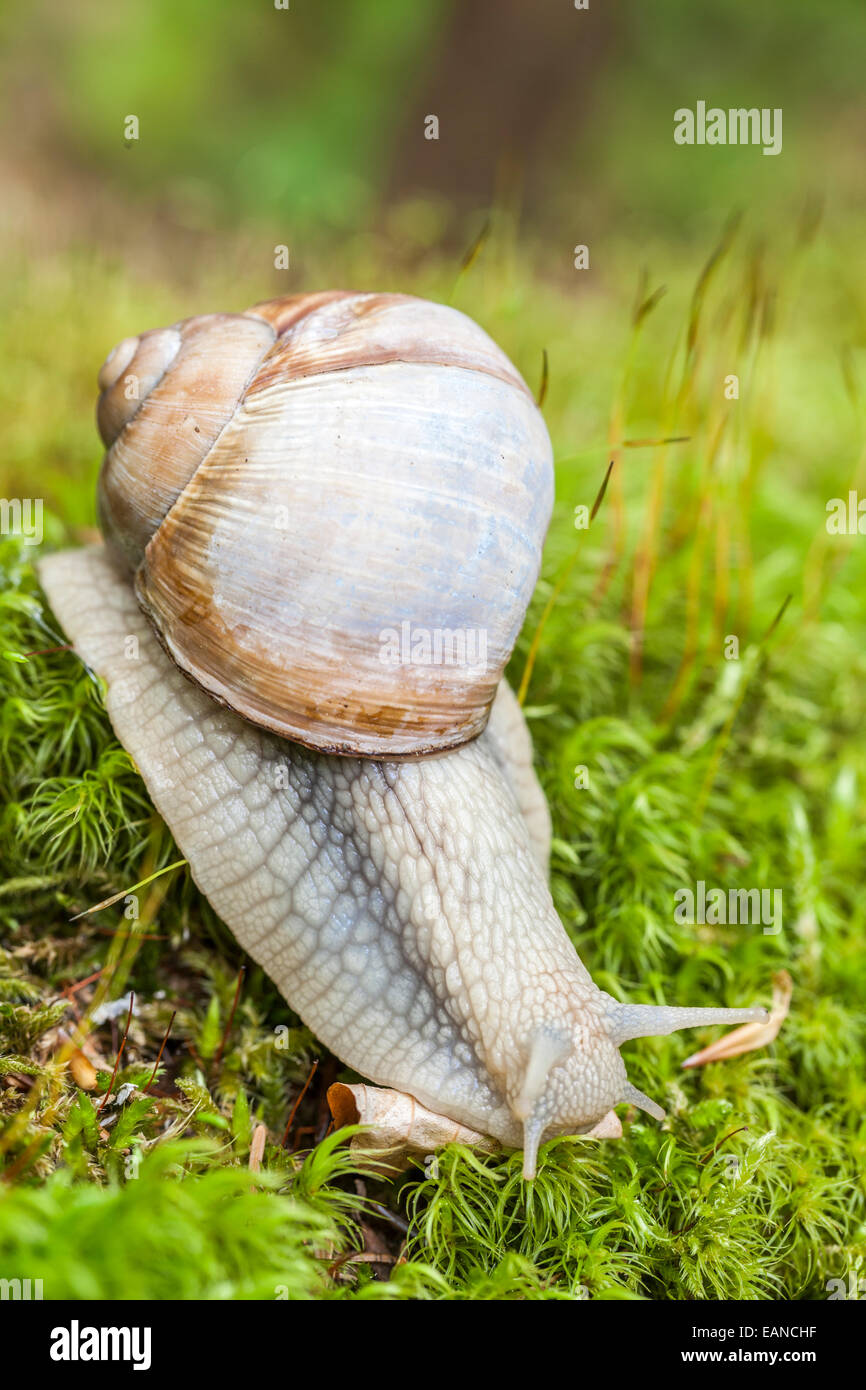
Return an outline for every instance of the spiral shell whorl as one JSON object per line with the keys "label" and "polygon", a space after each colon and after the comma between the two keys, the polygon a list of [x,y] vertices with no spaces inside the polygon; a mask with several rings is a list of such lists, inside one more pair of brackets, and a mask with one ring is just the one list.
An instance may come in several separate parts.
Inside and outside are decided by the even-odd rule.
{"label": "spiral shell whorl", "polygon": [[[268,325],[243,315],[214,314],[192,318],[170,328],[141,335],[136,350],[100,399],[98,410],[101,434],[110,446],[99,481],[100,520],[107,538],[125,555],[134,570],[142,560],[145,547],[235,411],[246,384],[275,339]],[[109,377],[116,372],[115,354],[127,355],[129,339],[124,341],[108,359],[102,370]]]}
{"label": "spiral shell whorl", "polygon": [[[453,748],[480,733],[534,587],[552,502],[552,459],[543,420],[515,367],[477,325],[453,309],[407,296],[332,291],[266,302],[240,315],[210,315],[122,342],[103,367],[100,425],[110,445],[100,480],[100,516],[105,534],[133,570],[138,598],[174,661],[203,689],[253,722],[316,749],[350,755],[401,757]],[[458,661],[416,661],[402,640],[396,662],[382,659],[382,631],[415,633],[457,636]],[[147,389],[123,416],[118,395],[138,366]],[[486,664],[460,658],[466,642],[485,647]]]}
{"label": "spiral shell whorl", "polygon": [[153,388],[162,377],[176,355],[182,338],[176,328],[151,331],[137,337],[122,339],[107,357],[98,375],[100,394],[97,404],[97,424],[103,442],[109,449],[126,425],[132,420]]}

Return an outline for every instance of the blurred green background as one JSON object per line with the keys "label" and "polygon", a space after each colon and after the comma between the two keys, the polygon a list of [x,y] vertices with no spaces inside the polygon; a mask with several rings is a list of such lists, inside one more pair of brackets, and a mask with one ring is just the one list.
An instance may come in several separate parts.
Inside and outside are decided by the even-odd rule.
{"label": "blurred green background", "polygon": [[[862,82],[866,11],[860,0],[767,0],[758,7],[748,0],[620,0],[577,11],[568,0],[400,0],[293,0],[285,11],[266,0],[152,0],[147,4],[77,0],[61,7],[35,0],[23,10],[9,6],[3,19],[4,157],[16,175],[48,199],[76,187],[84,205],[99,192],[132,215],[159,216],[166,231],[207,233],[271,219],[302,260],[312,237],[369,233],[410,196],[429,205],[405,231],[459,232],[462,212],[486,208],[503,183],[520,185],[525,222],[564,246],[581,229],[585,239],[618,231],[643,239],[659,231],[687,239],[734,201],[778,213],[806,187],[830,190],[840,206],[863,205],[862,153],[866,132]],[[746,147],[707,151],[673,146],[672,112],[702,97],[711,105],[784,108],[784,156],[771,160]],[[123,140],[126,115],[140,118],[140,139],[133,145]],[[439,115],[440,140],[423,140],[423,117]],[[72,230],[62,217],[45,231],[56,237]],[[100,245],[123,252],[92,227]]]}
{"label": "blurred green background", "polygon": [[[2,337],[0,481],[7,492],[26,493],[35,468],[50,502],[81,524],[92,520],[91,483],[99,455],[91,414],[97,366],[119,337],[191,314],[323,286],[406,289],[452,301],[480,319],[533,382],[545,348],[550,356],[553,442],[569,456],[605,436],[638,278],[643,270],[670,288],[663,314],[676,332],[701,265],[732,212],[745,212],[741,242],[757,260],[814,241],[803,279],[811,321],[824,336],[822,357],[800,363],[788,409],[799,413],[807,458],[826,432],[826,397],[842,393],[839,356],[862,351],[866,302],[861,251],[866,225],[864,57],[866,8],[859,0],[768,0],[757,8],[747,0],[625,0],[577,11],[568,0],[329,0],[329,4],[177,0],[51,3],[35,0],[25,9],[7,6],[0,18]],[[783,153],[767,158],[758,146],[683,147],[673,142],[673,112],[700,99],[714,105],[783,108]],[[456,283],[462,256],[486,226],[491,235],[475,266]],[[573,247],[589,246],[589,270],[574,270]],[[791,293],[789,332],[803,327],[803,312]],[[429,114],[439,117],[439,141],[423,138]],[[275,269],[275,246],[289,247],[289,269]],[[64,479],[72,474],[79,486],[59,504]],[[124,138],[129,115],[139,122],[139,139]]]}

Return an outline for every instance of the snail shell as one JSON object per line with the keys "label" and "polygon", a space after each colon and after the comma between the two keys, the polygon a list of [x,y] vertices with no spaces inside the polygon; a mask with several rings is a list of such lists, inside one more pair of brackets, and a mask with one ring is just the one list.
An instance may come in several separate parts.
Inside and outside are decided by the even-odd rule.
{"label": "snail shell", "polygon": [[[257,725],[322,752],[390,759],[445,750],[469,741],[483,729],[537,578],[553,495],[552,452],[542,417],[516,368],[476,324],[453,309],[410,296],[335,291],[274,300],[243,313],[206,315],[120,342],[102,367],[97,419],[107,451],[99,483],[100,520],[107,540],[134,573],[136,596],[174,662],[206,692]],[[440,661],[426,641],[439,633]],[[419,636],[421,660],[407,658]]]}

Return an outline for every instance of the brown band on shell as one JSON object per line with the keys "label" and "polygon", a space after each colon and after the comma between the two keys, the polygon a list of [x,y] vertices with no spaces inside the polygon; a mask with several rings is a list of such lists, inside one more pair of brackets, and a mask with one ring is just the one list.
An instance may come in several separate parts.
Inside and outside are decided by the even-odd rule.
{"label": "brown band on shell", "polygon": [[263,392],[278,381],[394,362],[460,367],[493,375],[528,393],[525,382],[507,357],[471,320],[457,310],[408,295],[337,292],[301,298],[318,301],[310,308],[294,300],[278,302],[286,306],[276,314],[279,337],[255,376],[250,392]]}
{"label": "brown band on shell", "polygon": [[[312,626],[289,638],[260,623],[243,629],[226,625],[212,591],[206,592],[202,572],[177,563],[195,531],[185,516],[175,510],[156,535],[135,578],[135,592],[160,641],[177,666],[209,696],[252,723],[313,750],[339,756],[385,757],[398,760],[449,751],[475,738],[485,727],[499,678],[493,673],[476,680],[455,681],[453,668],[435,668],[432,682],[419,679],[419,667],[401,671],[399,681],[364,645],[351,643],[345,633],[338,661],[318,647]],[[278,658],[282,638],[291,663],[287,665]],[[504,663],[505,653],[494,653],[498,670]]]}
{"label": "brown band on shell", "polygon": [[279,337],[291,329],[302,319],[313,313],[322,306],[334,300],[351,297],[355,294],[351,291],[333,290],[293,295],[262,302],[245,311],[248,316],[259,318],[268,323],[274,329],[275,335]]}

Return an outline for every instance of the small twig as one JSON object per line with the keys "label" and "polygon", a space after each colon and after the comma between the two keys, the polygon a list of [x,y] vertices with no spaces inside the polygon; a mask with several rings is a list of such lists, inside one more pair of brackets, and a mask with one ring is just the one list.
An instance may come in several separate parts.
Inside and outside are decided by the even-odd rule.
{"label": "small twig", "polygon": [[541,409],[546,398],[549,380],[549,365],[547,349],[545,347],[542,351],[542,370],[540,383],[536,401],[538,408]]}
{"label": "small twig", "polygon": [[229,1016],[216,1054],[213,1063],[214,1070],[218,1069],[221,1062],[226,1042],[232,1027],[240,993],[243,977],[245,973],[245,966],[241,966],[238,973],[234,996]]}
{"label": "small twig", "polygon": [[639,329],[643,321],[666,293],[668,288],[664,285],[659,286],[653,293],[645,297],[646,286],[648,279],[648,273],[645,268],[640,275],[636,302],[632,318],[633,329]]}
{"label": "small twig", "polygon": [[367,1204],[368,1213],[391,1225],[405,1235],[410,1231],[409,1222],[403,1217],[377,1202],[369,1200]]}
{"label": "small twig", "polygon": [[594,521],[604,499],[614,465],[614,460],[610,460],[609,464],[600,488],[590,513],[590,522]]}
{"label": "small twig", "polygon": [[147,1085],[143,1089],[142,1094],[145,1094],[153,1083],[164,1050],[177,1012],[175,1009],[171,1015],[169,1022],[162,1041],[154,1067]]}
{"label": "small twig", "polygon": [[749,1125],[741,1125],[726,1134],[717,1140],[711,1151],[708,1151],[697,1160],[702,1165],[715,1156],[720,1146],[732,1137],[738,1133],[749,1129]]}
{"label": "small twig", "polygon": [[457,280],[472,267],[485,245],[490,235],[492,228],[492,218],[488,216],[479,232],[462,259],[458,273]]}
{"label": "small twig", "polygon": [[790,592],[785,598],[778,612],[760,642],[761,646],[765,645],[780,624],[793,596]]}
{"label": "small twig", "polygon": [[622,446],[628,448],[658,447],[671,444],[690,442],[692,436],[670,436],[661,438],[650,438],[628,439],[622,440]]}
{"label": "small twig", "polygon": [[140,889],[146,886],[154,880],[177,868],[187,864],[187,860],[183,858],[158,870],[139,882],[122,890],[115,894],[69,919],[72,922],[90,914],[103,910]]}
{"label": "small twig", "polygon": [[97,1119],[110,1096],[117,1074],[120,1061],[127,1039],[131,1023],[134,1000],[134,992],[130,990],[130,998],[125,1030],[118,1049],[109,1086],[96,1113]]}
{"label": "small twig", "polygon": [[309,1074],[306,1081],[291,1110],[281,1142],[280,1147],[285,1148],[294,1119],[301,1103],[314,1077],[319,1065],[318,1058],[313,1063]]}
{"label": "small twig", "polygon": [[105,967],[101,967],[86,978],[71,984],[64,986],[61,992],[61,996],[70,997],[98,978],[102,974]]}

